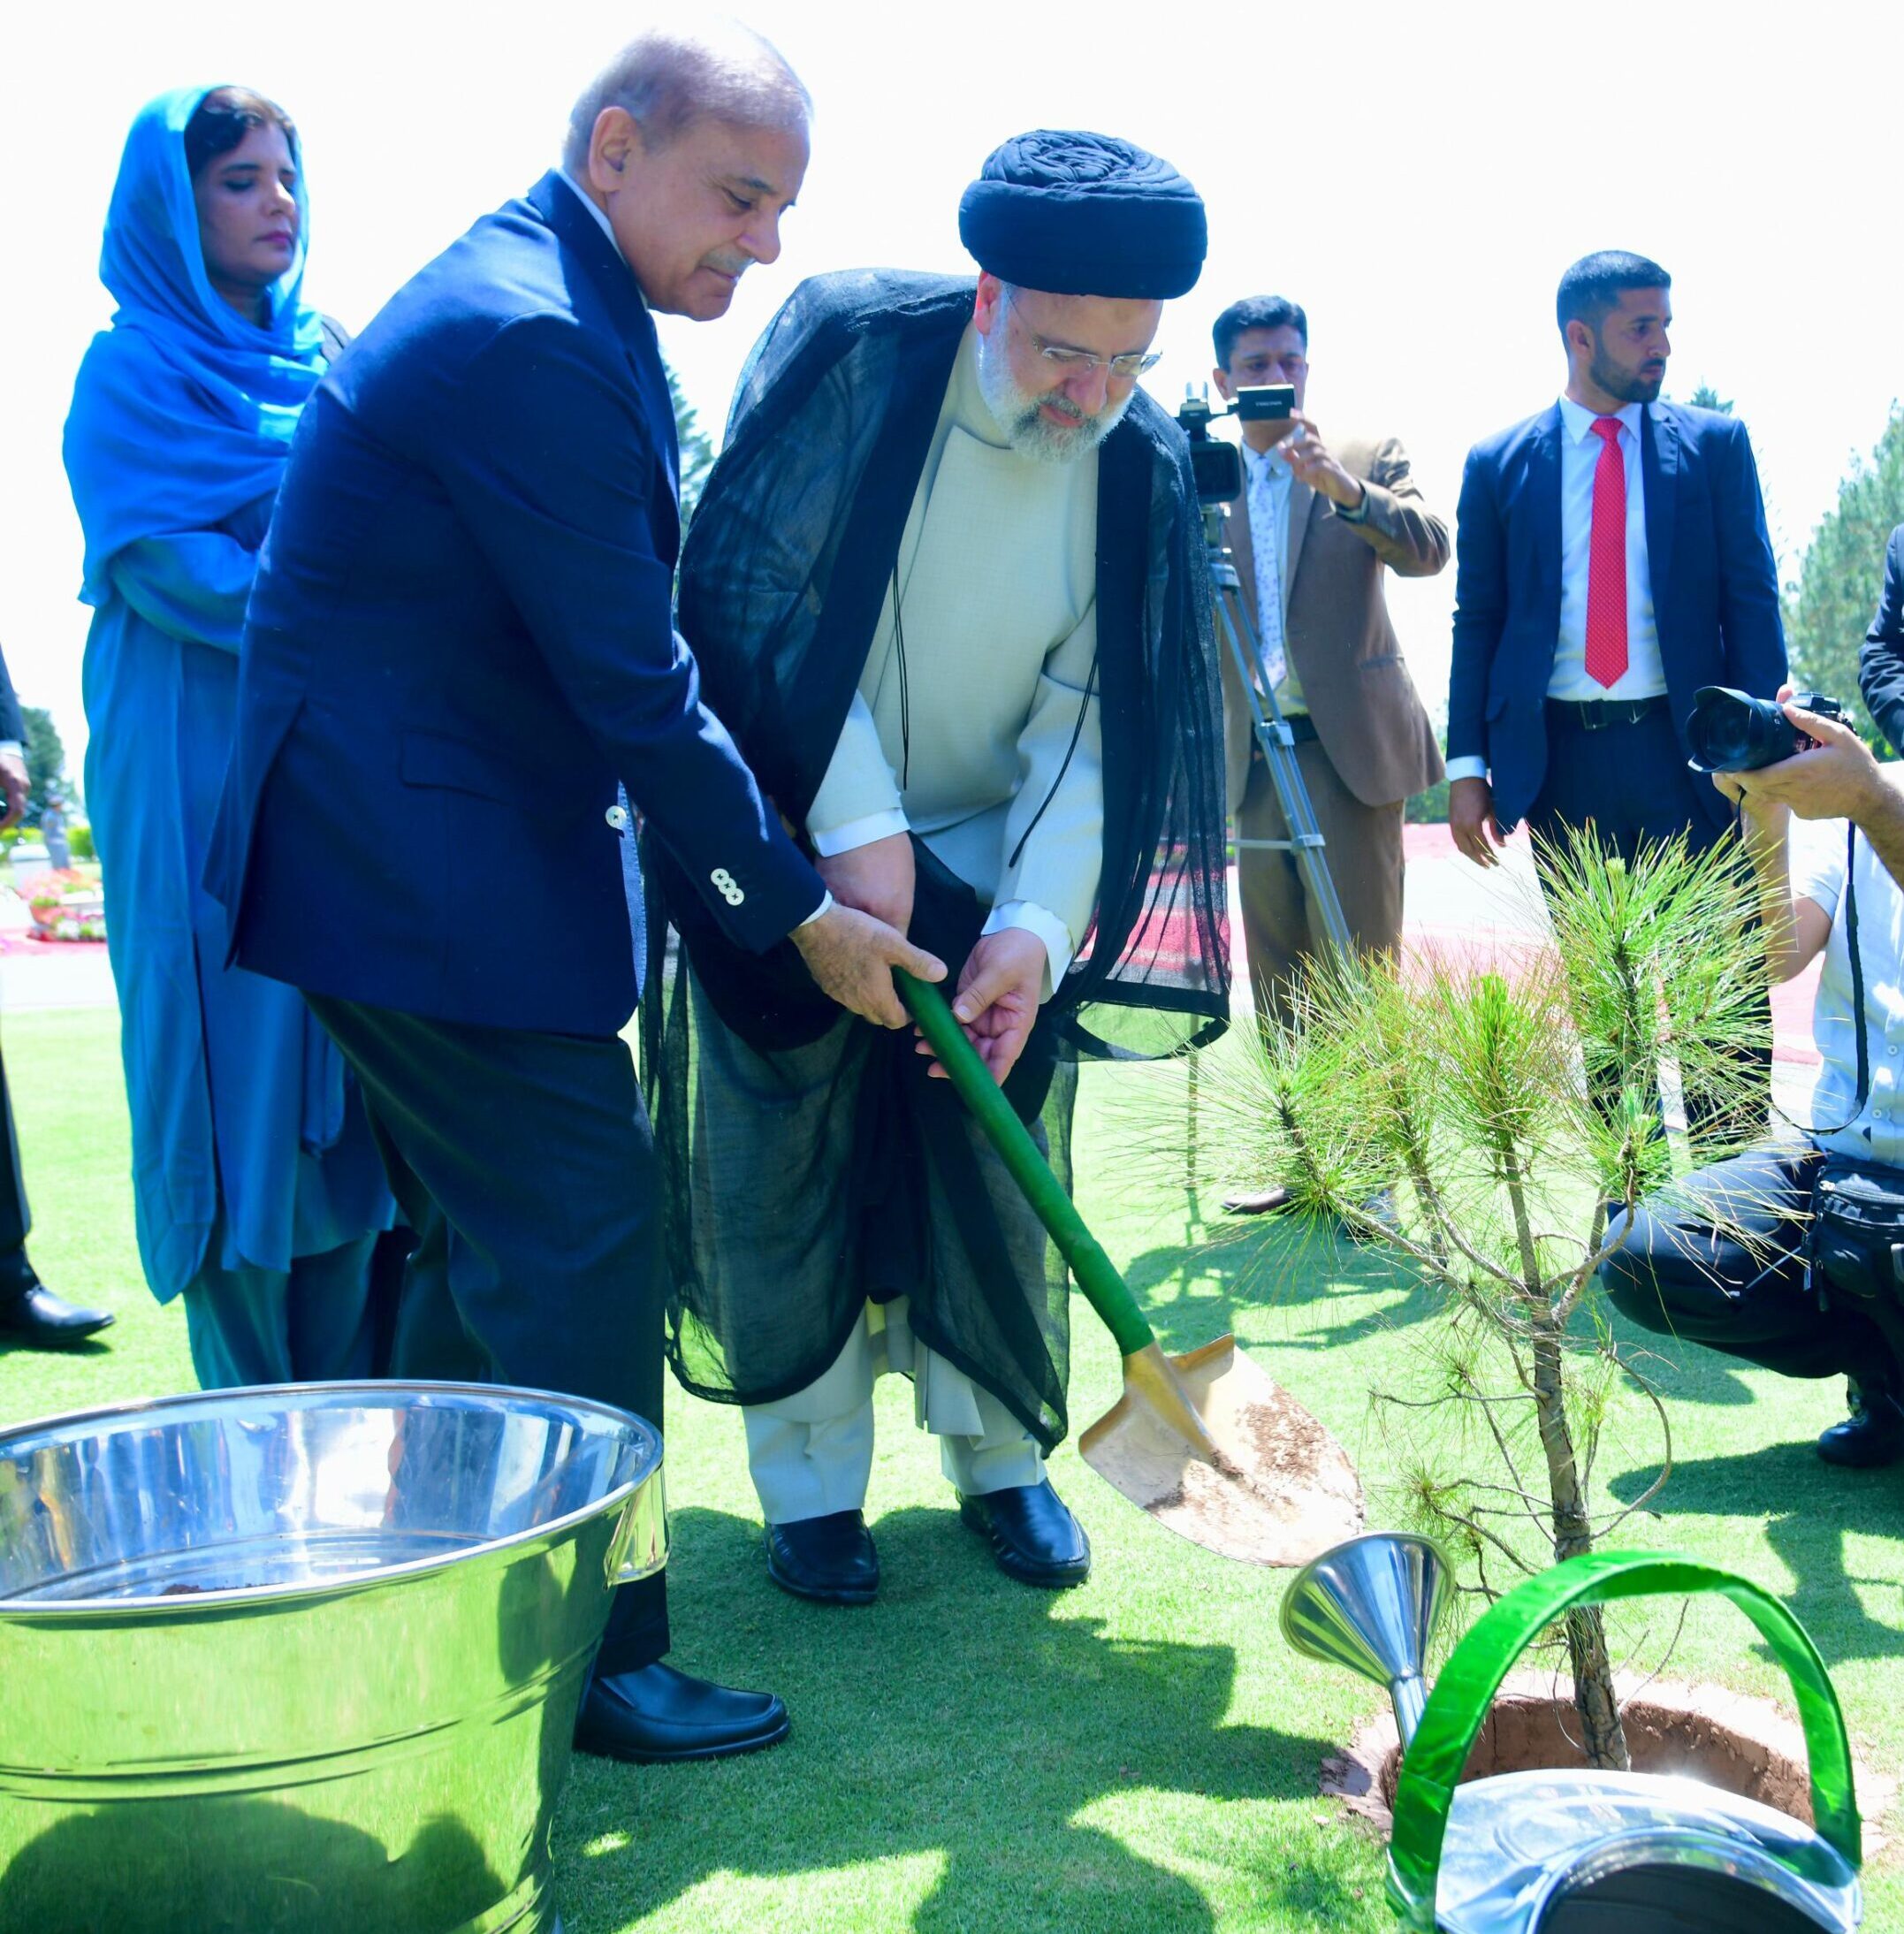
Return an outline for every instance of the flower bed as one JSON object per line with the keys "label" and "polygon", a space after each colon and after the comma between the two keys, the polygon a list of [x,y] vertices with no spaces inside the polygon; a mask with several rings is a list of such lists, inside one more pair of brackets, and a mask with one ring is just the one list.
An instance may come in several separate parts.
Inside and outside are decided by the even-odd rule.
{"label": "flower bed", "polygon": [[104,901],[97,882],[72,869],[49,872],[32,879],[25,895],[39,938],[56,940],[105,940]]}

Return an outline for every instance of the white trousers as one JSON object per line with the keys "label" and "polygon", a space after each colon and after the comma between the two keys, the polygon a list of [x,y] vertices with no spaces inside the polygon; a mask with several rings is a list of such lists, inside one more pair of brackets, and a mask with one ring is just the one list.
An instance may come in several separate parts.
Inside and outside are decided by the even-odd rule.
{"label": "white trousers", "polygon": [[943,1474],[963,1494],[973,1495],[1037,1484],[1044,1478],[1044,1461],[1037,1442],[996,1398],[916,1339],[910,1328],[906,1298],[867,1305],[834,1364],[816,1382],[785,1399],[743,1408],[750,1472],[767,1523],[785,1523],[864,1508],[874,1447],[873,1387],[881,1374],[910,1374],[914,1382],[916,1422],[939,1436]]}

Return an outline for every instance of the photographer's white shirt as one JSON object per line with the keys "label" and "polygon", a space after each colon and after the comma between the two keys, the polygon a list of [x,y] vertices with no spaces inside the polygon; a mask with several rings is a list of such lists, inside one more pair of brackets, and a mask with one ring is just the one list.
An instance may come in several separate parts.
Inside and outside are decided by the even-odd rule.
{"label": "photographer's white shirt", "polygon": [[1821,1148],[1904,1168],[1904,892],[1877,858],[1868,839],[1855,841],[1854,882],[1864,993],[1863,1012],[1870,1071],[1870,1094],[1861,1113],[1847,1123],[1856,1097],[1857,1040],[1844,892],[1847,856],[1847,822],[1841,819],[1792,823],[1791,882],[1794,898],[1809,898],[1832,918],[1812,1024],[1822,1065],[1810,1098],[1809,1119],[1799,1124]]}

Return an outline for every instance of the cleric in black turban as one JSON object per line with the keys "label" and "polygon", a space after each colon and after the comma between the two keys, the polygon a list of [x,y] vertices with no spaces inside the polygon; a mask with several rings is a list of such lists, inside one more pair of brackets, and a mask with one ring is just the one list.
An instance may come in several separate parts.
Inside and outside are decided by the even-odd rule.
{"label": "cleric in black turban", "polygon": [[1208,241],[1204,206],[1192,184],[1167,162],[1122,139],[1088,132],[1040,130],[1014,137],[994,150],[960,202],[960,238],[983,270],[1009,284],[1059,293],[1169,300],[1187,293],[1199,278]]}
{"label": "cleric in black turban", "polygon": [[[755,351],[682,554],[679,616],[712,706],[840,901],[892,919],[948,963],[969,1032],[1064,1178],[1078,1057],[1157,1055],[1215,1034],[1228,1014],[1220,704],[1200,520],[1183,431],[1140,385],[1165,300],[1192,286],[1205,251],[1205,214],[1191,184],[1140,148],[1100,134],[1034,132],[1001,146],[963,201],[962,234],[984,272],[975,279],[875,270],[803,283]],[[742,1405],[773,1580],[803,1597],[863,1603],[878,1587],[878,1559],[862,1512],[873,1453],[872,1382],[888,1370],[912,1379],[917,1419],[935,1434],[963,1515],[1014,1579],[1046,1588],[1078,1583],[1090,1566],[1087,1538],[1046,1476],[1044,1455],[1067,1434],[1069,1279],[1022,1194],[910,1038],[844,1016],[814,988],[791,948],[755,957],[729,944],[659,842],[652,844],[644,1062],[667,1189],[672,1361],[689,1389]]]}

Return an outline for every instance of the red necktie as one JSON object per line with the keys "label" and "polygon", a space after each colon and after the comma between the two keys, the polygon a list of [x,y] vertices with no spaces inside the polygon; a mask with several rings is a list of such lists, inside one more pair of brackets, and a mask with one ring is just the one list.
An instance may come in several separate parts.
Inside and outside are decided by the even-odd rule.
{"label": "red necktie", "polygon": [[1618,417],[1596,416],[1591,428],[1603,440],[1594,475],[1590,531],[1585,657],[1586,673],[1601,686],[1611,688],[1628,668],[1626,539],[1626,502],[1624,463],[1618,444],[1620,424]]}

